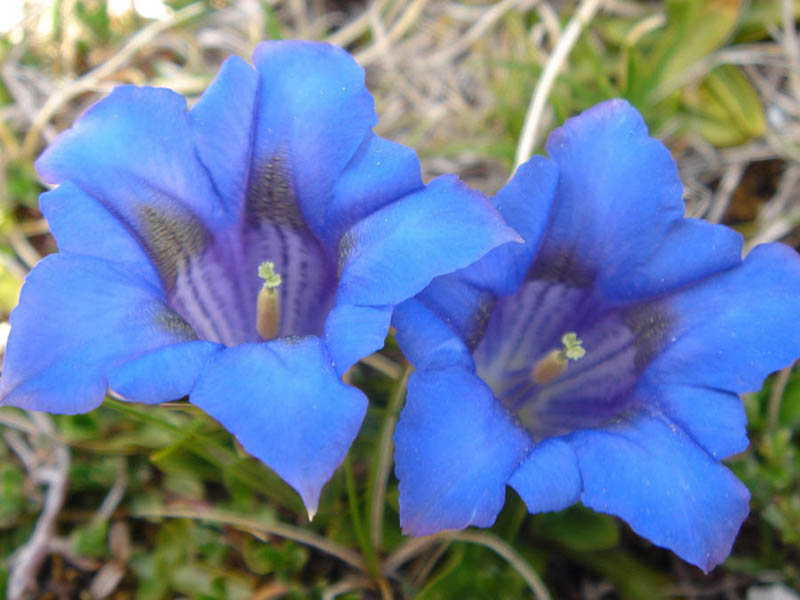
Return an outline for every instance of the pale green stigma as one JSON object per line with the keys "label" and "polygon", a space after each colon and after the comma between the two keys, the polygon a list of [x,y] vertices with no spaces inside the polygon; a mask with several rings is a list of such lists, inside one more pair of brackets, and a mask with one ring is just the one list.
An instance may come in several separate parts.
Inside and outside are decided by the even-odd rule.
{"label": "pale green stigma", "polygon": [[275,288],[281,285],[282,279],[280,275],[275,272],[274,263],[270,261],[267,261],[260,264],[258,268],[258,276],[264,280],[263,287],[269,289]]}
{"label": "pale green stigma", "polygon": [[578,338],[576,332],[569,332],[562,336],[561,341],[564,347],[562,352],[565,358],[576,361],[582,358],[586,354],[586,350],[582,346],[582,340]]}
{"label": "pale green stigma", "polygon": [[563,348],[551,350],[534,364],[531,369],[531,378],[534,383],[541,385],[551,382],[558,377],[566,370],[569,360],[577,361],[585,355],[586,351],[582,346],[582,340],[580,340],[575,332],[570,332],[563,335],[561,339]]}

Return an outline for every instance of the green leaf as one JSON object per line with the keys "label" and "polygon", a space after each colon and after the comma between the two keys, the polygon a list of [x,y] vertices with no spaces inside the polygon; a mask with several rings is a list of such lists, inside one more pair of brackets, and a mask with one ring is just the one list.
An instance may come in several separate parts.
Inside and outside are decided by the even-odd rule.
{"label": "green leaf", "polygon": [[494,598],[528,598],[528,591],[522,578],[510,565],[488,549],[471,543],[458,542],[452,544],[435,569],[424,583],[423,588],[415,595],[408,595],[419,600],[449,600],[455,598],[473,599]]}
{"label": "green leaf", "polygon": [[638,101],[645,98],[659,99],[669,95],[685,83],[689,74],[702,59],[720,47],[731,37],[738,19],[741,5],[740,0],[673,0],[667,4],[667,26],[659,37],[654,49],[647,53],[647,68],[637,68],[635,80],[633,70],[629,72],[629,90],[631,97]]}
{"label": "green leaf", "polygon": [[779,496],[762,511],[762,518],[776,529],[780,534],[784,542],[789,544],[800,545],[800,495],[790,495]]}
{"label": "green leaf", "polygon": [[788,382],[781,400],[779,415],[779,422],[782,426],[795,429],[800,428],[800,373],[794,371]]}
{"label": "green leaf", "polygon": [[274,573],[284,580],[293,576],[297,576],[308,560],[308,553],[306,549],[290,541],[286,541],[282,543],[271,542],[267,543],[250,537],[244,543],[242,549],[242,555],[248,568],[254,572],[263,575],[270,573]]}
{"label": "green leaf", "polygon": [[531,519],[530,526],[533,533],[538,536],[558,543],[575,551],[591,551],[602,550],[616,547],[619,543],[619,527],[617,521],[612,517],[592,511],[580,505],[576,505],[560,512],[537,515]]}
{"label": "green leaf", "polygon": [[158,567],[158,563],[154,556],[147,554],[139,554],[134,557],[132,565],[137,577],[136,600],[161,600],[166,597],[169,589],[169,581],[160,575]]}
{"label": "green leaf", "polygon": [[614,550],[603,552],[582,553],[577,558],[580,562],[613,582],[621,600],[662,600],[673,585],[670,577],[621,550]]}
{"label": "green leaf", "polygon": [[22,281],[0,264],[0,312],[6,316],[17,304]]}
{"label": "green leaf", "polygon": [[98,413],[92,411],[92,413],[72,415],[63,415],[58,418],[59,431],[64,439],[69,442],[77,442],[96,439],[102,435],[101,425]]}
{"label": "green leaf", "polygon": [[162,522],[159,528],[156,540],[156,558],[159,564],[171,571],[175,565],[184,563],[188,557],[191,533],[195,523],[188,519],[175,519]]}
{"label": "green leaf", "polygon": [[220,582],[223,592],[221,597],[225,600],[249,600],[255,597],[253,586],[245,578],[236,576],[228,575]]}
{"label": "green leaf", "polygon": [[201,564],[184,564],[179,566],[174,570],[173,579],[173,584],[176,590],[189,596],[197,598],[201,596],[216,598],[213,574]]}
{"label": "green leaf", "polygon": [[24,161],[8,162],[6,167],[5,198],[0,206],[0,210],[4,213],[14,209],[17,204],[30,208],[36,208],[39,194],[45,190],[40,183],[31,162]]}
{"label": "green leaf", "polygon": [[100,558],[108,554],[107,536],[108,532],[108,521],[91,521],[86,525],[77,527],[73,533],[73,548],[78,555],[96,558]]}
{"label": "green leaf", "polygon": [[691,115],[689,120],[691,128],[699,131],[711,143],[721,147],[743,144],[752,138],[762,135],[766,127],[764,116],[764,109],[758,95],[746,77],[736,66],[722,65],[711,71],[697,91],[685,90],[684,99]]}
{"label": "green leaf", "polygon": [[24,494],[24,487],[25,477],[22,471],[16,464],[9,463],[0,465],[0,528],[13,527],[25,503]]}
{"label": "green leaf", "polygon": [[88,29],[96,40],[103,42],[109,41],[111,37],[111,26],[110,18],[107,11],[107,4],[104,2],[77,2],[74,9],[74,14]]}

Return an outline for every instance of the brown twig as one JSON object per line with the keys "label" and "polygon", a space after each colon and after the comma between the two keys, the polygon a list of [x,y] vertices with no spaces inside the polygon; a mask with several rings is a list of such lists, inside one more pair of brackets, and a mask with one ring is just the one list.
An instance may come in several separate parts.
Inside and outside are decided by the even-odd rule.
{"label": "brown twig", "polygon": [[792,371],[793,364],[780,371],[774,379],[770,393],[768,403],[768,422],[770,429],[775,430],[779,423],[779,416],[781,403],[785,389]]}
{"label": "brown twig", "polygon": [[540,136],[544,111],[546,103],[557,76],[584,27],[590,22],[602,4],[603,0],[582,0],[580,4],[565,28],[559,42],[547,61],[531,99],[519,139],[516,152],[512,175],[520,165],[527,161],[531,156]]}
{"label": "brown twig", "polygon": [[249,532],[258,532],[285,538],[311,547],[336,558],[360,571],[365,569],[362,557],[352,550],[334,543],[319,535],[305,529],[278,522],[250,519],[230,512],[211,509],[205,510],[195,508],[191,509],[176,507],[163,507],[142,509],[134,512],[133,516],[143,518],[185,518],[209,521],[231,525]]}
{"label": "brown twig", "polygon": [[37,482],[46,484],[48,487],[43,508],[34,528],[33,534],[25,544],[16,551],[11,561],[11,570],[8,582],[7,594],[9,600],[24,600],[36,587],[36,581],[39,570],[49,553],[53,539],[56,521],[66,498],[70,460],[70,454],[67,445],[56,439],[50,417],[42,413],[31,413],[31,421],[46,435],[37,437],[41,440],[46,440],[50,451],[43,455],[53,459],[52,463],[40,465],[30,476]]}
{"label": "brown twig", "polygon": [[76,80],[70,82],[56,90],[47,100],[36,115],[22,145],[22,154],[29,156],[34,153],[41,130],[60,109],[66,103],[78,95],[91,90],[102,80],[108,77],[124,65],[142,48],[149,43],[162,32],[184,21],[200,15],[205,11],[204,2],[196,2],[174,13],[169,19],[154,22],[137,32],[116,54],[97,67]]}

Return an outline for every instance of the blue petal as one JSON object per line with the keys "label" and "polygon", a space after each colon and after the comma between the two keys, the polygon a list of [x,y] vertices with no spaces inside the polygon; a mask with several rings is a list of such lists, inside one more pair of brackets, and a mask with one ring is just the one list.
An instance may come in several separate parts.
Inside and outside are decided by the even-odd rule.
{"label": "blue petal", "polygon": [[108,385],[107,376],[117,366],[143,353],[163,346],[193,339],[195,334],[182,318],[169,309],[159,288],[134,274],[125,273],[109,262],[90,257],[53,255],[40,262],[28,276],[22,289],[20,303],[11,316],[11,328],[0,386],[1,403],[30,409],[62,413],[86,412],[102,403]]}
{"label": "blue petal", "polygon": [[650,384],[645,380],[640,385],[636,393],[644,401],[645,405],[659,409],[703,448],[716,459],[722,459],[745,450],[749,444],[746,429],[747,419],[743,403],[737,394],[718,389],[685,385]]}
{"label": "blue petal", "polygon": [[439,368],[460,364],[472,370],[473,363],[470,353],[481,338],[494,303],[492,294],[466,281],[460,271],[449,275],[437,277],[419,294],[399,307],[393,319],[399,343],[410,362],[418,368]]}
{"label": "blue petal", "polygon": [[510,294],[515,292],[526,275],[547,222],[557,176],[552,164],[544,158],[538,157],[520,167],[514,179],[500,191],[494,202],[505,221],[524,238],[525,243],[509,242],[495,248],[476,262],[456,272],[435,278],[430,284],[412,300],[398,307],[393,319],[400,345],[410,362],[420,368],[429,368],[460,364],[471,369],[472,361],[468,354],[479,342],[493,305],[495,294]]}
{"label": "blue petal", "polygon": [[667,312],[671,321],[669,342],[643,375],[646,379],[655,383],[684,383],[740,393],[759,389],[765,376],[789,363],[800,355],[800,258],[794,250],[781,244],[769,244],[756,247],[739,266],[704,280],[658,302]]}
{"label": "blue petal", "polygon": [[469,525],[488,526],[493,523],[504,502],[506,481],[533,444],[525,433],[516,427],[484,383],[466,370],[456,368],[443,370],[415,372],[410,378],[406,405],[402,413],[395,432],[395,461],[400,493],[400,521],[405,533],[418,536],[431,534],[444,529],[460,529]]}
{"label": "blue petal", "polygon": [[474,362],[461,334],[439,315],[416,297],[403,302],[396,307],[392,317],[392,323],[396,330],[396,339],[407,360],[418,369],[435,369],[453,366],[461,366],[470,371],[474,370]]}
{"label": "blue petal", "polygon": [[509,243],[493,250],[480,260],[458,274],[465,279],[498,295],[509,295],[515,293],[527,274],[537,251],[547,223],[558,180],[558,172],[553,163],[543,157],[537,156],[519,167],[512,180],[500,190],[494,199],[494,203],[507,223],[524,239],[525,244]]}
{"label": "blue petal", "polygon": [[625,101],[615,100],[602,103],[571,119],[551,134],[547,144],[548,153],[558,167],[559,179],[550,221],[535,268],[559,271],[558,276],[569,278],[575,274],[559,272],[568,268],[578,269],[592,278],[600,291],[609,290],[609,295],[618,295],[631,273],[654,253],[675,222],[683,218],[682,189],[676,166],[665,146],[659,141],[648,137],[646,127],[639,113]]}
{"label": "blue petal", "polygon": [[291,170],[291,179],[307,222],[318,235],[323,231],[326,210],[336,179],[359,149],[364,138],[377,121],[372,98],[364,85],[364,71],[344,50],[327,44],[299,41],[263,42],[256,49],[253,60],[262,82],[258,103],[258,116],[254,142],[251,180],[264,177],[263,169],[276,156],[286,158]]}
{"label": "blue petal", "polygon": [[343,233],[363,218],[395,200],[421,189],[423,185],[419,162],[413,149],[391,142],[375,135],[369,134],[336,183],[327,213],[324,235],[329,244],[336,243]]}
{"label": "blue petal", "polygon": [[576,455],[569,444],[560,438],[550,438],[538,444],[513,474],[508,482],[520,495],[531,513],[561,510],[579,501],[582,487],[581,477]]}
{"label": "blue petal", "polygon": [[388,306],[382,307],[342,305],[334,308],[328,315],[325,326],[325,342],[336,372],[341,375],[360,359],[382,348],[388,331],[393,307]]}
{"label": "blue petal", "polygon": [[340,267],[342,271],[338,302],[371,305],[396,304],[417,294],[435,277],[467,266],[497,246],[510,241],[521,241],[518,235],[504,223],[499,214],[482,195],[467,188],[454,177],[446,176],[434,180],[423,190],[402,199],[374,213],[356,225],[345,234],[340,243]]}
{"label": "blue petal", "polygon": [[246,344],[227,349],[215,355],[209,362],[190,396],[190,401],[207,412],[235,435],[245,449],[273,469],[300,494],[311,517],[316,511],[321,488],[344,458],[357,433],[366,410],[367,400],[360,391],[341,382],[319,338],[308,337],[300,340],[279,340],[262,344]]}
{"label": "blue petal", "polygon": [[120,264],[120,268],[128,272],[137,272],[155,285],[160,285],[159,276],[146,252],[127,227],[98,201],[70,182],[65,182],[55,189],[40,196],[40,208],[47,220],[51,231],[57,242],[61,253],[91,256]]}
{"label": "blue petal", "polygon": [[136,224],[141,218],[138,212],[144,204],[164,211],[169,209],[193,213],[209,225],[215,224],[221,213],[221,206],[203,166],[197,159],[187,116],[185,99],[171,90],[145,87],[121,86],[91,108],[68,130],[60,134],[36,162],[36,168],[43,179],[51,183],[59,183],[69,180],[108,206],[128,222]]}
{"label": "blue petal", "polygon": [[607,297],[624,300],[645,298],[671,292],[683,286],[737,265],[741,262],[742,238],[736,230],[695,219],[683,219],[673,223],[666,235],[645,262],[617,280],[610,283],[605,292]]}
{"label": "blue petal", "polygon": [[658,545],[672,550],[682,558],[707,572],[727,557],[737,532],[749,509],[749,493],[730,471],[713,459],[678,428],[662,418],[642,416],[636,419],[606,430],[584,430],[573,433],[570,441],[578,457],[583,481],[582,502],[590,508],[622,517],[638,533]]}
{"label": "blue petal", "polygon": [[207,169],[214,184],[230,213],[236,215],[244,204],[250,167],[259,80],[256,71],[240,58],[233,55],[224,62],[217,76],[190,111],[189,118],[199,158]]}
{"label": "blue petal", "polygon": [[741,236],[729,228],[683,217],[684,209],[676,166],[667,149],[657,140],[648,137],[646,127],[639,113],[623,100],[602,103],[571,120],[552,134],[547,147],[559,170],[559,182],[552,217],[536,268],[547,271],[560,268],[577,269],[593,278],[598,296],[611,301],[627,301],[659,295],[737,264],[741,255]]}
{"label": "blue petal", "polygon": [[216,343],[198,340],[176,344],[160,348],[133,359],[114,369],[108,376],[109,385],[116,392],[129,400],[147,403],[160,403],[182,398],[190,393],[208,360],[224,347]]}

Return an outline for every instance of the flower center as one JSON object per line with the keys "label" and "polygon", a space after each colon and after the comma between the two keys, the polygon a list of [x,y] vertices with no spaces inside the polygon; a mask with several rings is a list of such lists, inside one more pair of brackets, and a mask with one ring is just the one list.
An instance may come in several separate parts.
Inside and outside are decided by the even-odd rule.
{"label": "flower center", "polygon": [[667,313],[653,305],[620,307],[608,306],[594,297],[590,289],[556,281],[530,279],[511,297],[498,299],[481,340],[474,353],[478,373],[492,388],[496,396],[536,440],[568,433],[577,429],[597,427],[624,416],[636,406],[633,390],[643,369],[661,349],[668,325]]}
{"label": "flower center", "polygon": [[279,152],[253,170],[239,220],[218,231],[210,229],[188,208],[173,198],[159,198],[157,203],[139,205],[133,224],[160,274],[170,306],[186,320],[199,338],[231,345],[269,340],[281,336],[321,335],[327,315],[333,305],[337,282],[336,255],[324,247],[305,221],[297,199],[287,156]]}
{"label": "flower center", "polygon": [[561,349],[553,349],[533,365],[530,376],[534,383],[538,385],[542,385],[548,383],[562,374],[566,368],[569,360],[578,360],[584,356],[586,352],[582,346],[582,342],[574,332],[564,334],[561,339],[563,346]]}

